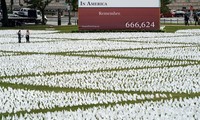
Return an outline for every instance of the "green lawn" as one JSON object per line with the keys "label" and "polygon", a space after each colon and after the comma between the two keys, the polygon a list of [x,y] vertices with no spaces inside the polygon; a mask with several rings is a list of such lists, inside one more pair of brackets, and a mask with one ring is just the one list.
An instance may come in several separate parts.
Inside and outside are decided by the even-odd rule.
{"label": "green lawn", "polygon": [[22,25],[24,26],[9,27],[0,27],[0,30],[9,29],[23,29],[38,30],[57,30],[61,32],[66,32],[66,33],[78,30],[78,29],[77,25],[63,26],[59,26],[45,25],[26,25],[28,26]]}
{"label": "green lawn", "polygon": [[177,31],[178,30],[191,29],[200,29],[200,26],[193,26],[195,25],[191,26],[179,25],[163,25],[165,26],[164,31],[167,32],[173,33]]}
{"label": "green lawn", "polygon": [[[57,30],[61,32],[70,33],[68,32],[76,31],[78,30],[78,26],[76,25],[72,25],[60,26],[44,25],[29,25],[27,26],[23,25],[25,26],[10,27],[6,28],[8,27],[4,28],[6,27],[0,27],[0,30],[7,29],[23,29],[38,30]],[[177,31],[177,30],[188,29],[200,29],[200,26],[193,26],[195,25],[188,26],[182,25],[170,24],[166,24],[162,25],[162,24],[160,25],[165,26],[164,31],[164,32],[168,32],[173,33]]]}

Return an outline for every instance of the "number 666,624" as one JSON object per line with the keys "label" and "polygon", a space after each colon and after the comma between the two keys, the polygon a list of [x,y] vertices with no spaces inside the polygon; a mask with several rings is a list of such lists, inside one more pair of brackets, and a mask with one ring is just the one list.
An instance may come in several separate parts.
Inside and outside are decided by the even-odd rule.
{"label": "number 666,624", "polygon": [[152,28],[153,27],[154,28],[155,27],[155,23],[154,22],[150,22],[146,21],[148,22],[126,22],[125,25],[126,28]]}

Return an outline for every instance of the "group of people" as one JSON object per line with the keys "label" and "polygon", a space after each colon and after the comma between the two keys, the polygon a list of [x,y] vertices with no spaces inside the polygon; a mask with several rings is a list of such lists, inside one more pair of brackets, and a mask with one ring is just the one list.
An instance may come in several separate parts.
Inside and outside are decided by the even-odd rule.
{"label": "group of people", "polygon": [[[19,30],[17,34],[18,36],[18,43],[21,43],[22,33],[21,35],[21,30]],[[28,29],[26,32],[25,39],[26,37],[26,42],[29,43],[30,41],[29,42],[29,37],[30,33]]]}
{"label": "group of people", "polygon": [[[189,19],[190,19],[188,15],[186,13],[184,16],[185,25],[188,25],[189,27]],[[193,17],[194,19],[195,25],[198,25],[199,18],[198,17],[195,13]]]}

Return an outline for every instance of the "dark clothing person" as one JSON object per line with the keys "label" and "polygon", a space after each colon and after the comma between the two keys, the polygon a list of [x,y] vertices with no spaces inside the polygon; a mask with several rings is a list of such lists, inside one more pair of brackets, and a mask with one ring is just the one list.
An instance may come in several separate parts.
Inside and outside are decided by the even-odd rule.
{"label": "dark clothing person", "polygon": [[195,13],[194,17],[195,25],[199,24],[198,23],[198,17]]}
{"label": "dark clothing person", "polygon": [[18,43],[21,43],[21,30],[19,30],[17,34],[18,34]]}
{"label": "dark clothing person", "polygon": [[189,21],[188,23],[189,19],[189,18],[186,14],[184,17],[185,25],[188,25],[189,27]]}
{"label": "dark clothing person", "polygon": [[29,39],[29,34],[30,36],[29,30],[27,30],[26,35],[26,42],[30,43],[28,42],[30,42]]}

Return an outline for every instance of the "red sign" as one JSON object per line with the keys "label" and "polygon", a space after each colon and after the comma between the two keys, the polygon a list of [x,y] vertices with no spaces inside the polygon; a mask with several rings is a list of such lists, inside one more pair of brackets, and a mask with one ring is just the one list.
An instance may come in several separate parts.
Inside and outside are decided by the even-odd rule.
{"label": "red sign", "polygon": [[[124,4],[120,4],[123,2],[120,0],[104,0],[106,1],[100,0],[100,2],[90,2],[94,0],[87,1],[89,0],[79,0],[79,20],[78,24],[79,30],[159,30],[160,28],[160,10],[159,3],[155,2],[151,4],[149,4],[149,0],[147,5],[147,0],[140,0],[140,2],[134,2],[138,4],[133,4],[134,0],[130,2],[129,0],[127,2],[123,1]],[[158,0],[153,0],[156,1],[160,1]],[[130,6],[134,6],[135,7],[130,7]],[[118,6],[122,5],[122,7]],[[145,4],[142,3],[145,2]],[[141,6],[146,6],[144,7]]]}

